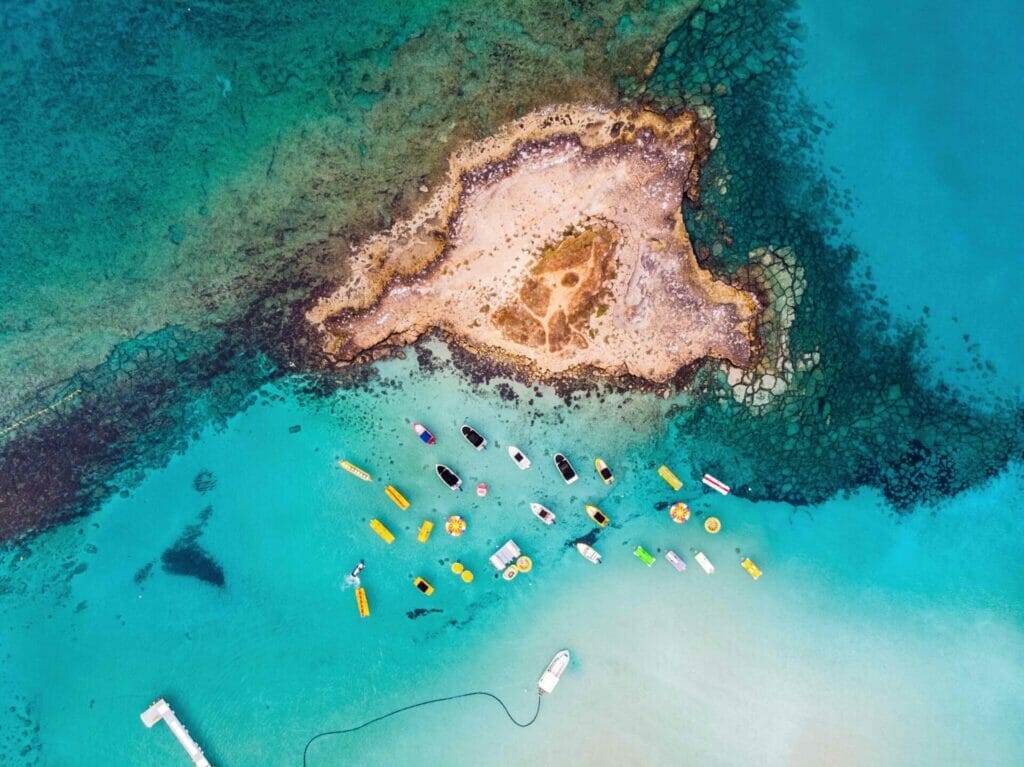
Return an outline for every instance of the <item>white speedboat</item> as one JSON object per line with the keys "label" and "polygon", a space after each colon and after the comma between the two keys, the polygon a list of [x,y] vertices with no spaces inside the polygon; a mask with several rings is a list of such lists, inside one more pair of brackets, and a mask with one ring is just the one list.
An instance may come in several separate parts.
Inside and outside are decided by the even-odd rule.
{"label": "white speedboat", "polygon": [[556,520],[555,514],[539,503],[531,503],[530,507],[533,514],[546,525],[553,525]]}
{"label": "white speedboat", "polygon": [[461,478],[453,471],[448,467],[442,464],[436,464],[435,469],[436,473],[445,485],[454,491],[461,490],[462,482]]}
{"label": "white speedboat", "polygon": [[539,694],[550,694],[555,688],[564,672],[568,666],[570,661],[570,653],[566,650],[560,650],[553,658],[538,681]]}
{"label": "white speedboat", "polygon": [[484,449],[487,444],[487,440],[478,432],[469,425],[464,425],[460,428],[462,434],[469,444],[479,451]]}
{"label": "white speedboat", "polygon": [[507,449],[509,456],[522,471],[530,468],[531,462],[525,454],[516,447],[510,445]]}
{"label": "white speedboat", "polygon": [[556,453],[553,457],[554,462],[558,470],[566,484],[572,484],[578,479],[578,475],[566,457],[560,453]]}
{"label": "white speedboat", "polygon": [[600,564],[602,559],[601,555],[597,551],[587,544],[582,542],[577,542],[575,545],[578,553],[588,561],[594,564]]}

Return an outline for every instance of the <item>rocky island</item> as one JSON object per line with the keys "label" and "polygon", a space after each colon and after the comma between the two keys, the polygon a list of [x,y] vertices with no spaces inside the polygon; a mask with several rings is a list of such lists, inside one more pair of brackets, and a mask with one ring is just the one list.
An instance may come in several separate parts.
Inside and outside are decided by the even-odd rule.
{"label": "rocky island", "polygon": [[338,266],[340,287],[311,307],[306,317],[321,333],[324,352],[338,367],[377,359],[435,329],[463,348],[516,364],[537,378],[548,379],[592,373],[608,376],[630,376],[654,383],[668,381],[682,368],[709,356],[742,368],[753,364],[761,347],[756,331],[762,305],[756,295],[719,280],[698,265],[681,217],[682,200],[696,201],[699,168],[714,142],[709,127],[690,111],[671,117],[640,109],[612,110],[575,106],[549,109],[523,117],[488,138],[463,146],[451,156],[447,177],[436,190],[420,189],[426,199],[414,215],[359,245]]}

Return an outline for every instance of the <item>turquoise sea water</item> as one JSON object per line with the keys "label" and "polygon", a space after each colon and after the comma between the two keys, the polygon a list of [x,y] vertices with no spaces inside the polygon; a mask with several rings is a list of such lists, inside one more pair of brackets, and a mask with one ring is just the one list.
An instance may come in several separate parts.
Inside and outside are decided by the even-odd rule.
{"label": "turquoise sea water", "polygon": [[[474,385],[449,365],[425,373],[411,358],[379,364],[376,377],[319,397],[300,375],[263,384],[251,404],[221,427],[199,428],[180,451],[79,520],[7,546],[0,556],[0,739],[4,760],[24,765],[179,764],[187,759],[163,725],[147,731],[137,716],[159,694],[167,697],[216,765],[296,765],[308,737],[420,699],[483,688],[501,696],[520,719],[533,712],[536,679],[556,649],[570,648],[574,662],[533,728],[515,729],[492,702],[469,701],[430,708],[312,747],[309,765],[497,763],[512,759],[542,764],[757,764],[1016,765],[1024,761],[1024,576],[1020,567],[1022,466],[1013,461],[993,479],[933,506],[896,514],[874,490],[857,490],[809,507],[704,492],[697,480],[715,455],[682,449],[670,421],[688,399],[597,392],[567,405],[548,387]],[[802,83],[835,126],[822,140],[825,156],[861,201],[845,225],[896,315],[916,320],[926,304],[928,351],[939,375],[976,364],[961,335],[981,342],[980,357],[995,360],[995,373],[960,376],[976,392],[1016,388],[1024,378],[1012,308],[1018,290],[1016,136],[1020,58],[1007,43],[1014,8],[932,5],[911,14],[872,2],[853,7],[807,2]],[[302,195],[307,171],[289,169],[296,197],[267,181],[273,137],[296,116],[331,111],[337,134],[317,128],[279,155],[301,165],[302,148],[343,145],[351,103],[363,112],[396,96],[380,79],[392,58],[381,41],[440,46],[437,29],[465,29],[470,5],[449,16],[423,5],[403,24],[400,9],[381,15],[380,30],[342,68],[343,97],[315,98],[335,49],[361,48],[314,13],[279,20],[265,59],[314,62],[295,76],[255,61],[244,23],[235,32],[248,45],[228,93],[217,74],[235,71],[224,27],[207,29],[203,59],[187,25],[175,44],[184,71],[204,73],[188,101],[208,122],[182,127],[172,142],[208,133],[220,109],[242,123],[235,103],[258,72],[285,84],[262,116],[244,108],[252,132],[208,153],[213,171],[179,168],[184,205],[203,221],[201,177],[228,179],[229,201],[257,187],[295,216],[219,233],[227,244],[300,221],[303,238],[349,208],[342,191],[312,201]],[[167,262],[152,255],[154,271],[104,283],[116,297],[143,283],[148,291],[112,335],[118,338],[195,315],[196,306],[153,296]],[[567,41],[531,11],[532,21],[494,15],[486,28],[567,61],[567,77],[582,77],[587,67],[563,51]],[[98,296],[84,289],[54,328],[24,300],[6,315],[3,341],[21,349],[24,331],[65,332],[72,318],[91,317]],[[91,219],[51,245],[77,253],[88,276],[107,251],[120,269],[146,236],[116,252],[90,243]],[[253,266],[237,259],[222,268],[199,247],[169,272],[168,284],[203,282],[208,267],[227,283]],[[510,536],[535,559],[535,569],[510,584],[495,579],[485,559]],[[581,507],[596,500],[615,523],[596,538],[606,563],[593,568],[565,545],[592,528]],[[725,531],[712,539],[694,519],[680,528],[658,506],[678,497],[722,519]],[[431,473],[436,459],[492,489],[487,499],[446,491]],[[468,518],[468,533],[456,541],[437,528],[427,545],[414,541],[419,522],[456,512]],[[361,557],[373,615],[360,621],[344,576]],[[138,173],[145,211],[172,209],[156,190],[167,166]],[[583,477],[570,488],[558,480],[549,457],[554,450],[566,451]],[[456,434],[465,419],[487,434],[493,446],[477,455]],[[39,289],[57,301],[75,280],[50,261],[56,277]],[[674,495],[653,471],[663,461],[675,467],[687,486]],[[110,343],[101,323],[85,324],[90,360]],[[172,253],[178,217],[160,213],[153,224]],[[408,419],[426,421],[440,437],[432,449],[415,440]],[[365,467],[378,481],[365,485],[334,466],[343,457]],[[606,489],[590,468],[595,454],[608,460],[619,479]],[[535,466],[521,474],[503,452],[510,442],[527,451]],[[559,514],[555,528],[543,528],[528,511],[535,499]],[[413,503],[402,513],[383,494],[384,481],[396,484]],[[388,548],[366,526],[377,515],[399,538]],[[718,569],[708,577],[692,561],[691,547],[703,548]],[[678,574],[661,558],[668,547],[684,555],[691,569]],[[739,568],[738,548],[766,573],[755,583]],[[660,557],[649,571],[630,554],[638,544]],[[464,585],[447,568],[457,558],[477,574]],[[505,61],[468,39],[475,63]],[[411,587],[418,574],[437,587],[429,599]],[[414,113],[427,134],[440,129],[428,112]],[[357,131],[396,127],[378,114]],[[17,280],[30,281],[32,271],[4,261]],[[388,142],[367,142],[372,159],[387,154]],[[623,12],[616,34],[641,28]],[[49,229],[31,216],[16,231]],[[114,172],[99,152],[92,172]],[[963,89],[943,89],[954,74],[965,79]],[[50,194],[82,193],[56,184]],[[105,44],[119,49],[116,28]]]}
{"label": "turquoise sea water", "polygon": [[[896,518],[869,493],[802,510],[705,493],[697,481],[702,456],[668,453],[659,436],[662,402],[608,395],[601,406],[568,412],[549,390],[540,399],[520,387],[516,405],[497,405],[494,390],[471,388],[450,371],[426,375],[397,360],[380,366],[389,386],[384,407],[377,387],[304,406],[285,390],[272,391],[221,432],[206,434],[166,469],[151,473],[137,490],[82,522],[43,535],[4,558],[4,695],[16,703],[5,723],[7,748],[31,747],[26,764],[173,764],[184,757],[166,729],[146,730],[136,717],[156,694],[167,695],[216,764],[297,764],[306,739],[320,729],[349,725],[414,700],[483,688],[501,695],[521,718],[532,712],[536,678],[556,649],[569,647],[575,660],[533,729],[517,731],[492,704],[456,703],[391,720],[363,733],[314,745],[309,764],[495,762],[499,753],[544,763],[755,763],[1013,764],[1021,754],[1024,633],[1018,548],[1022,523],[1013,506],[1022,486],[1019,470],[930,514]],[[198,542],[223,571],[223,587],[164,571],[160,555],[195,524],[202,524]],[[485,559],[510,536],[537,562],[533,571],[508,584],[496,578]],[[594,543],[606,559],[599,568],[589,565],[565,544],[593,528],[581,507],[596,500],[614,522]],[[724,533],[710,538],[696,517],[680,528],[654,506],[675,496],[723,519]],[[487,498],[450,493],[431,474],[436,459],[452,465],[471,486],[485,478],[492,488]],[[361,621],[343,577],[361,557],[373,615]],[[455,432],[464,413],[494,444],[478,455]],[[569,488],[556,476],[549,454],[564,448],[583,476]],[[687,486],[676,496],[654,473],[661,459],[676,467]],[[588,465],[598,451],[614,467],[618,481],[606,490]],[[424,418],[440,437],[435,448],[422,446],[405,416]],[[511,438],[534,459],[534,467],[522,474],[503,453]],[[468,518],[468,533],[455,540],[440,531],[443,518],[456,511]],[[541,526],[527,510],[530,500],[542,500],[559,515],[554,528]],[[351,458],[376,476],[365,485],[334,466],[339,457]],[[395,482],[413,503],[404,513],[384,498],[383,481]],[[740,568],[737,547],[754,558],[766,574],[755,583]],[[377,515],[398,535],[388,548],[367,527]],[[680,575],[661,558],[667,547],[682,553],[691,567]],[[708,577],[693,563],[690,547],[703,549],[718,569]],[[416,543],[415,532],[424,517],[439,523],[428,544]],[[468,586],[447,570],[456,558],[476,573]],[[630,554],[637,544],[659,555],[649,571]],[[424,598],[410,583],[419,574],[435,584],[436,594]],[[201,494],[192,483],[205,470],[217,484]],[[635,424],[628,433],[602,409]],[[406,614],[419,608],[440,610],[411,620]]]}

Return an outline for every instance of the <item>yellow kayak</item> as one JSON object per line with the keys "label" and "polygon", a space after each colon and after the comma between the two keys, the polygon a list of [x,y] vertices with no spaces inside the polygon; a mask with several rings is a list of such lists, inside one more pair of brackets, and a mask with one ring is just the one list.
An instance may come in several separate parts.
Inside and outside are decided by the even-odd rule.
{"label": "yellow kayak", "polygon": [[391,544],[395,539],[393,534],[379,519],[372,519],[369,524],[372,530],[382,538],[387,544]]}
{"label": "yellow kayak", "polygon": [[741,563],[742,566],[754,580],[760,579],[762,571],[753,563],[751,559],[745,558]]}
{"label": "yellow kayak", "polygon": [[671,486],[673,490],[678,491],[683,486],[682,482],[667,466],[663,465],[657,470],[660,477]]}
{"label": "yellow kayak", "polygon": [[363,587],[359,587],[355,591],[357,606],[359,615],[364,618],[370,616],[370,610],[365,590]]}
{"label": "yellow kayak", "polygon": [[367,482],[373,481],[371,477],[366,471],[345,460],[337,462],[339,466],[355,476]]}
{"label": "yellow kayak", "polygon": [[399,490],[391,485],[385,486],[385,494],[402,510],[409,509],[410,503]]}

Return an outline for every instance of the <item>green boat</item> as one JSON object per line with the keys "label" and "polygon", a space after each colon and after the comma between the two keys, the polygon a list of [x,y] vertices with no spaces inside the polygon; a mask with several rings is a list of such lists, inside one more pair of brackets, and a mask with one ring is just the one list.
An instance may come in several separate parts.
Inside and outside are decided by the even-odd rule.
{"label": "green boat", "polygon": [[653,565],[655,561],[655,557],[648,552],[641,546],[637,546],[634,550],[634,555],[642,562],[649,567]]}

